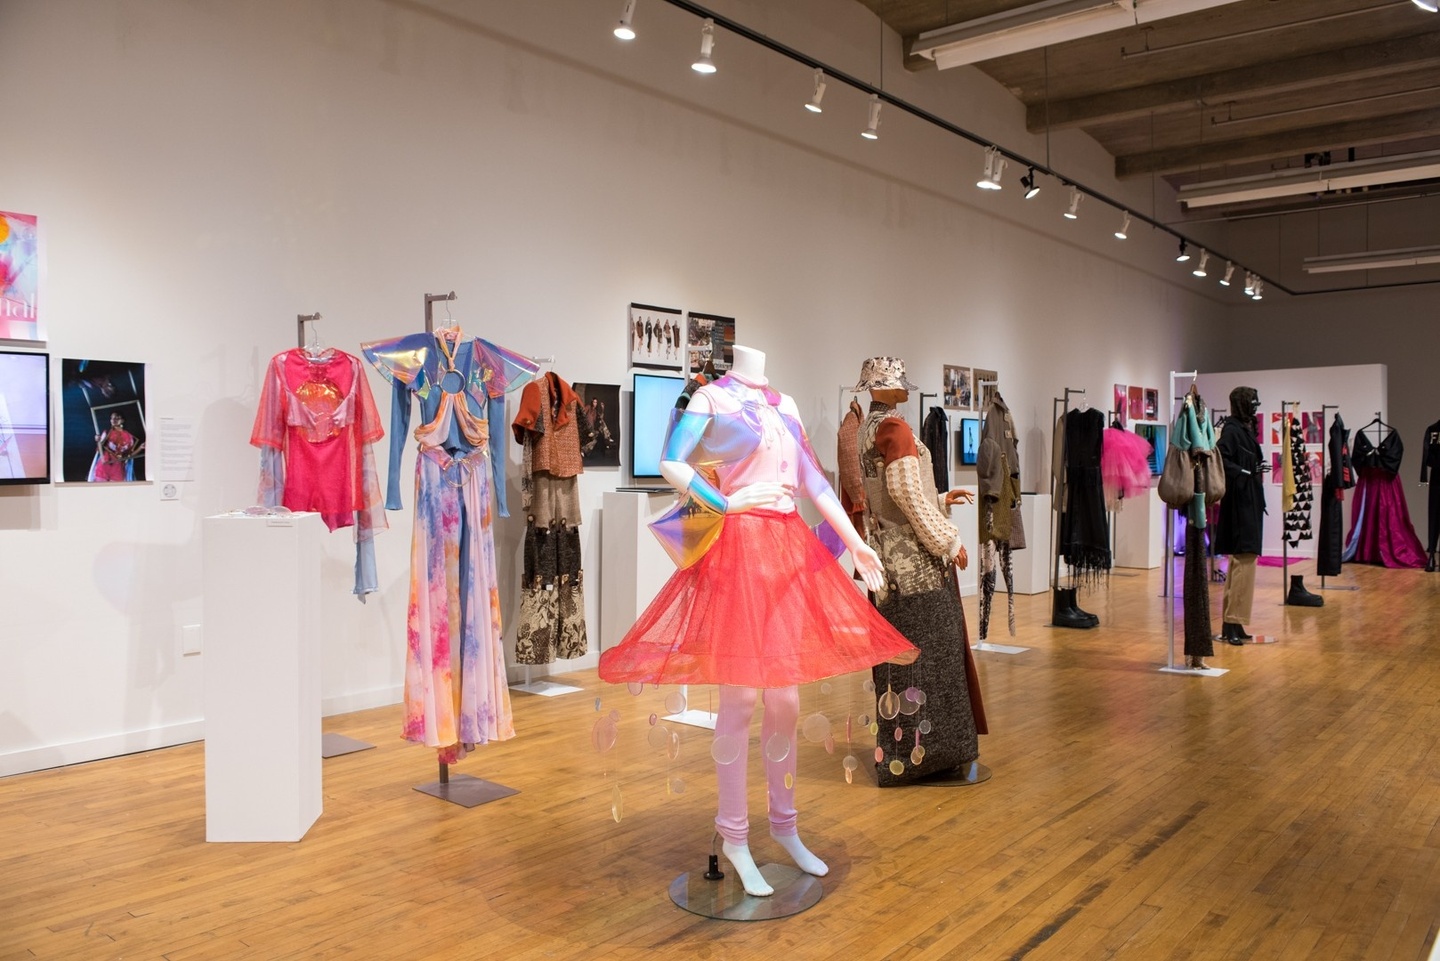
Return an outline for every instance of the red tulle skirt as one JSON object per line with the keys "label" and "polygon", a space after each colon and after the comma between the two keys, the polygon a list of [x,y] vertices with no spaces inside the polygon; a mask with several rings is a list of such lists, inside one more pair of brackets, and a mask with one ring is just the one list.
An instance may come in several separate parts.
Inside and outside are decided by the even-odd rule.
{"label": "red tulle skirt", "polygon": [[696,564],[674,573],[618,645],[600,655],[599,676],[609,682],[698,683],[777,689],[871,667],[913,647],[873,607],[796,513],[755,510],[727,516],[720,537]]}

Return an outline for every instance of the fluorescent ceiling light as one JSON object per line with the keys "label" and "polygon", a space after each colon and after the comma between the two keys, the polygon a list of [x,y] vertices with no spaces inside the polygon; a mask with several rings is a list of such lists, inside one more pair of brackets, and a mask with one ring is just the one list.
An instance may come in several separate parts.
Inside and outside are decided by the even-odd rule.
{"label": "fluorescent ceiling light", "polygon": [[1191,184],[1179,188],[1178,199],[1187,207],[1192,208],[1407,182],[1440,177],[1440,150],[1290,170],[1278,171],[1268,174]]}
{"label": "fluorescent ceiling light", "polygon": [[1042,0],[1027,6],[978,18],[920,34],[911,45],[910,53],[934,61],[940,70],[978,62],[1226,4],[1236,0]]}
{"label": "fluorescent ceiling light", "polygon": [[1435,264],[1440,264],[1440,246],[1396,249],[1348,254],[1310,257],[1304,258],[1302,266],[1307,273],[1327,273]]}

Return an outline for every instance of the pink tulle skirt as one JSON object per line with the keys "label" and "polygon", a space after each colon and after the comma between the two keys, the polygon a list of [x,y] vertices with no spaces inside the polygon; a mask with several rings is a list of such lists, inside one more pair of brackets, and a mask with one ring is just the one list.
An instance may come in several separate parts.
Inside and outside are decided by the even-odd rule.
{"label": "pink tulle skirt", "polygon": [[1102,481],[1107,509],[1115,510],[1119,499],[1149,496],[1151,483],[1149,460],[1152,445],[1140,435],[1108,427],[1102,434]]}
{"label": "pink tulle skirt", "polygon": [[699,683],[768,688],[786,687],[871,667],[913,647],[873,607],[796,513],[755,510],[726,516],[721,536],[697,563],[675,572],[619,644],[601,654],[599,676],[608,682]]}

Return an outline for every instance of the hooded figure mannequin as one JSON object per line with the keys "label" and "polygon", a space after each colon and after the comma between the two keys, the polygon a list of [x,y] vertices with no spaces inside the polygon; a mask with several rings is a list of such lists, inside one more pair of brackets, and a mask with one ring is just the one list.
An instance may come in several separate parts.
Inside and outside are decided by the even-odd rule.
{"label": "hooded figure mannequin", "polygon": [[1262,549],[1264,516],[1266,512],[1263,475],[1270,467],[1264,462],[1257,436],[1257,415],[1260,399],[1254,387],[1240,386],[1230,392],[1231,415],[1225,420],[1218,444],[1226,473],[1226,492],[1221,502],[1214,543],[1215,553],[1232,556],[1223,601],[1221,638],[1233,645],[1242,645],[1253,636],[1245,632],[1244,624],[1251,619],[1256,561]]}

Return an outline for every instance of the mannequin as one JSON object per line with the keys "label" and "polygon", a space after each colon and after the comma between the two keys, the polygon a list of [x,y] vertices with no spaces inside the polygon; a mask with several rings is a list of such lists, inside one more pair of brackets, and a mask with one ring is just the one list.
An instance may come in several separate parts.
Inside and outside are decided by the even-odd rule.
{"label": "mannequin", "polygon": [[1257,390],[1242,385],[1230,393],[1231,415],[1225,420],[1218,443],[1226,474],[1226,491],[1221,503],[1214,544],[1215,553],[1232,557],[1224,593],[1221,639],[1238,647],[1252,638],[1243,625],[1251,619],[1257,559],[1263,545],[1263,519],[1266,512],[1263,478],[1270,465],[1264,461],[1256,435],[1256,417],[1260,402]]}
{"label": "mannequin", "polygon": [[[771,835],[803,872],[824,877],[829,867],[798,838],[794,801],[795,737],[798,718],[798,684],[878,664],[888,659],[913,663],[917,651],[874,611],[795,512],[795,494],[804,491],[852,554],[858,573],[873,590],[882,586],[880,558],[862,541],[824,477],[804,434],[793,399],[768,387],[764,352],[736,345],[733,366],[727,376],[698,390],[671,427],[659,469],[675,489],[721,517],[720,533],[700,557],[675,573],[619,644],[602,654],[599,675],[610,682],[709,683],[720,684],[715,747],[718,789],[717,828],[724,853],[750,896],[772,895],[749,850],[746,793],[749,729],[757,699],[766,703],[761,738],[765,746]],[[721,743],[739,746],[738,758],[722,756]]]}
{"label": "mannequin", "polygon": [[875,772],[881,788],[920,783],[929,779],[962,777],[979,754],[978,734],[985,730],[978,679],[969,662],[968,637],[954,572],[968,565],[968,554],[958,529],[949,519],[949,507],[973,501],[973,493],[959,488],[941,494],[936,490],[927,450],[916,442],[914,431],[895,411],[913,386],[906,377],[901,358],[875,357],[865,361],[856,390],[868,390],[873,400],[859,436],[860,463],[864,475],[867,537],[881,555],[886,572],[886,590],[875,592],[876,609],[922,653],[914,669],[879,666],[872,671],[876,690],[893,699],[900,693],[919,689],[926,698],[916,711],[891,714],[877,703],[884,736],[880,737]]}

